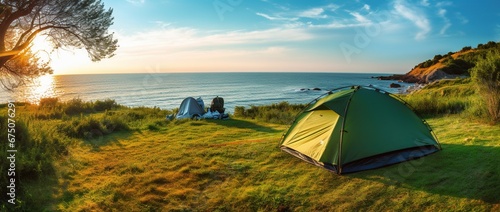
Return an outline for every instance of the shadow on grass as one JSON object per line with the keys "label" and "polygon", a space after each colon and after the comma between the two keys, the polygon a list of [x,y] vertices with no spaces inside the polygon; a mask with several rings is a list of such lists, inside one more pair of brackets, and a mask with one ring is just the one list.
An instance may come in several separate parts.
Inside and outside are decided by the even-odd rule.
{"label": "shadow on grass", "polygon": [[[55,168],[53,164],[54,162],[54,158],[43,158],[44,162],[38,161],[39,167],[35,167],[42,170],[37,170],[29,164],[33,161],[26,161],[29,160],[36,160],[36,158],[25,157],[22,153],[29,155],[27,153],[20,151],[15,155],[16,161],[13,163],[21,167],[15,167],[8,172],[4,165],[0,165],[5,171],[5,175],[0,183],[1,190],[4,195],[3,201],[0,204],[0,211],[51,211],[50,207],[54,200],[53,196],[56,194],[56,187],[58,186],[58,182]],[[0,154],[5,159],[8,156]],[[12,173],[16,175],[9,175],[6,173]],[[8,153],[9,156],[12,153]]]}
{"label": "shadow on grass", "polygon": [[356,173],[347,176],[380,182],[388,185],[392,185],[409,188],[446,196],[481,200],[488,203],[495,204],[500,204],[500,195],[497,194],[500,189],[500,167],[499,165],[500,147],[472,145],[442,144],[444,150],[422,158],[375,170]]}
{"label": "shadow on grass", "polygon": [[85,138],[84,139],[85,143],[90,144],[93,148],[94,151],[99,151],[100,147],[108,145],[113,143],[116,144],[120,145],[119,140],[121,140],[128,139],[133,133],[133,131],[120,131],[112,133],[113,134],[104,135],[98,131],[91,135]]}
{"label": "shadow on grass", "polygon": [[281,130],[277,130],[273,128],[260,125],[257,124],[249,121],[237,119],[220,120],[208,119],[207,121],[211,123],[214,123],[223,126],[231,128],[250,129],[260,132],[270,133],[274,133],[281,132]]}

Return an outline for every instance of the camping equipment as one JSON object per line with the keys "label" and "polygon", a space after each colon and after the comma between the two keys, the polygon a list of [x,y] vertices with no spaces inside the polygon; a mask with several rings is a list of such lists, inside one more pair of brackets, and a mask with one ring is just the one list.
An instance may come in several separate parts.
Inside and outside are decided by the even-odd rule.
{"label": "camping equipment", "polygon": [[183,100],[179,108],[179,110],[176,116],[177,119],[192,118],[198,118],[202,116],[205,112],[203,108],[202,108],[194,98],[190,97],[188,97]]}
{"label": "camping equipment", "polygon": [[218,97],[218,96],[213,99],[212,100],[210,106],[210,111],[212,112],[217,111],[222,114],[223,114],[225,110],[224,105],[224,99],[222,97]]}
{"label": "camping equipment", "polygon": [[281,149],[305,161],[339,174],[355,172],[377,168],[422,157],[440,151],[441,147],[428,124],[415,114],[404,101],[389,93],[372,87],[353,86],[333,90],[319,97],[308,105],[302,112],[298,114],[294,122],[283,136],[281,142]]}

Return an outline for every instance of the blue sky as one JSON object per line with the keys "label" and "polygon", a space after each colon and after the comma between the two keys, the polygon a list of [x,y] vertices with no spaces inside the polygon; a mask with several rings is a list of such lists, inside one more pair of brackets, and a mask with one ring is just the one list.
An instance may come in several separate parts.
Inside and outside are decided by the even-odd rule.
{"label": "blue sky", "polygon": [[82,52],[70,53],[60,53],[60,59],[54,59],[55,72],[60,74],[83,73],[156,72],[285,71],[313,72],[406,73],[415,65],[438,54],[445,54],[450,51],[458,51],[464,46],[473,46],[490,41],[500,41],[500,2],[496,0],[464,1],[402,0],[378,1],[371,0],[345,1],[321,0],[315,1],[250,0],[103,0],[105,6],[114,9],[115,24],[111,27],[119,41],[120,47],[113,58],[96,63],[91,63],[81,58]]}

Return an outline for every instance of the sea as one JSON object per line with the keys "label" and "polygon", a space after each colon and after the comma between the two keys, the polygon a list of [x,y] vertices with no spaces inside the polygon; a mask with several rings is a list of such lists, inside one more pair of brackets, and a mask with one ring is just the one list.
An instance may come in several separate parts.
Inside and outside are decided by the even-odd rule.
{"label": "sea", "polygon": [[0,102],[5,103],[9,101],[26,102],[37,104],[41,98],[56,97],[63,101],[79,98],[85,101],[112,99],[122,105],[133,107],[158,107],[162,109],[171,109],[178,108],[184,98],[191,97],[202,97],[207,107],[213,98],[218,96],[224,98],[225,107],[228,112],[233,112],[235,106],[248,107],[254,105],[266,105],[285,101],[294,104],[306,104],[330,90],[341,87],[354,85],[373,86],[392,93],[401,93],[414,84],[400,83],[402,88],[390,88],[390,84],[396,81],[377,80],[374,76],[386,76],[390,74],[358,73],[235,73],[159,73],[125,74],[59,75],[45,75],[31,82],[12,91],[1,90]]}

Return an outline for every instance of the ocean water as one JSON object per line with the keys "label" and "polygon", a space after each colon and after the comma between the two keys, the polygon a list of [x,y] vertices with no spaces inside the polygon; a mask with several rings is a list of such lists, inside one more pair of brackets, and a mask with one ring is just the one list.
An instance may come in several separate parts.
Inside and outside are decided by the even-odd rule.
{"label": "ocean water", "polygon": [[[37,103],[41,97],[57,97],[64,101],[77,98],[87,101],[91,101],[107,99],[113,99],[120,104],[133,107],[142,106],[151,107],[155,106],[164,109],[173,109],[178,107],[185,97],[201,97],[208,107],[212,98],[219,96],[224,98],[226,109],[230,112],[234,111],[235,106],[263,105],[285,101],[292,103],[308,103],[329,90],[344,86],[357,85],[371,85],[393,93],[403,92],[410,84],[400,83],[404,87],[396,90],[388,86],[395,81],[384,81],[371,78],[373,76],[380,76],[385,74],[328,73],[160,73],[156,74],[110,74],[88,75],[66,75],[44,76],[29,85],[19,88],[14,92],[2,91],[0,102],[6,102],[10,100]],[[312,90],[318,88],[322,90]]]}

